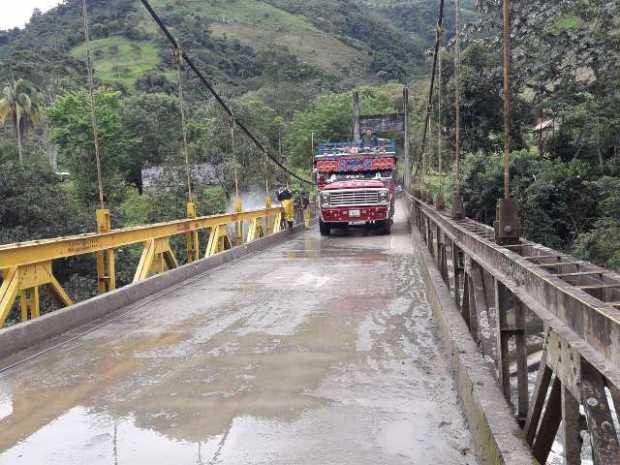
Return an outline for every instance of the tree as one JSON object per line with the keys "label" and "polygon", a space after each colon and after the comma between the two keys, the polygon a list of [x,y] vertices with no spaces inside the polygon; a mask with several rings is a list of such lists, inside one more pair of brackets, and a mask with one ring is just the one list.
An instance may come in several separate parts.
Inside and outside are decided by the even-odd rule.
{"label": "tree", "polygon": [[[616,90],[619,77],[620,39],[617,33],[617,18],[620,11],[620,3],[601,0],[549,2],[542,0],[515,0],[512,4],[512,85],[515,102],[526,97],[536,108],[537,118],[541,120],[553,119],[554,137],[546,147],[553,157],[566,161],[579,159],[598,163],[600,169],[604,168],[606,160],[612,158],[618,144],[617,134],[620,127],[620,120],[617,116],[620,103]],[[502,18],[502,2],[495,0],[478,3],[485,18],[472,28],[476,33],[467,36],[472,44],[479,42],[492,53],[500,57]]]}
{"label": "tree", "polygon": [[[87,91],[67,92],[58,99],[48,112],[52,128],[51,135],[53,141],[58,144],[62,165],[70,171],[78,198],[84,205],[94,205],[97,198],[97,173],[90,110]],[[140,156],[133,133],[127,127],[125,123],[126,105],[120,93],[106,89],[98,89],[96,97],[96,107],[101,163],[104,186],[104,191],[110,203],[116,203],[123,200],[124,192],[122,188],[133,167],[135,159]]]}
{"label": "tree", "polygon": [[[296,113],[288,128],[285,138],[285,145],[291,165],[297,168],[310,169],[312,162],[311,146],[312,134],[315,133],[315,142],[320,142],[326,140],[350,140],[352,136],[352,92],[342,93],[325,94],[316,98],[305,111]],[[359,87],[362,113],[367,114],[393,113],[399,111],[402,106],[402,86],[395,84],[389,84],[381,87]]]}
{"label": "tree", "polygon": [[595,182],[597,193],[597,219],[592,229],[579,235],[576,242],[576,255],[605,267],[620,270],[620,178],[612,177],[602,177]]}
{"label": "tree", "polygon": [[17,144],[19,161],[22,166],[24,161],[23,152],[23,141],[30,127],[37,123],[40,119],[42,114],[42,99],[39,93],[29,81],[19,79],[6,86],[3,90],[3,97],[0,101],[0,126],[3,126],[7,120],[11,120],[14,126]]}
{"label": "tree", "polygon": [[94,227],[94,220],[90,218],[84,218],[84,214],[71,200],[68,190],[68,185],[41,163],[30,164],[22,169],[16,169],[18,163],[14,160],[2,162],[0,173],[0,219],[0,244],[40,239],[86,232]]}
{"label": "tree", "polygon": [[181,155],[181,128],[178,98],[161,93],[148,94],[140,93],[125,100],[123,116],[126,126],[140,149],[135,152],[129,161],[128,172],[128,179],[131,183],[141,187],[141,171],[144,165],[156,165],[173,162]]}

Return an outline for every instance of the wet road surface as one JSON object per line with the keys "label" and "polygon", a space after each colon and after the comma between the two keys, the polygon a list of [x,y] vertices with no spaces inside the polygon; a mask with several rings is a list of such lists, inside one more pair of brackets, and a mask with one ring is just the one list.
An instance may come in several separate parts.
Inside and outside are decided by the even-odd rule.
{"label": "wet road surface", "polygon": [[0,465],[145,464],[262,464],[287,465],[476,464],[469,450],[470,441],[435,330],[403,218],[398,217],[392,236],[378,236],[357,231],[324,239],[312,230],[272,249],[215,270],[140,303],[75,340],[8,371],[0,377]]}

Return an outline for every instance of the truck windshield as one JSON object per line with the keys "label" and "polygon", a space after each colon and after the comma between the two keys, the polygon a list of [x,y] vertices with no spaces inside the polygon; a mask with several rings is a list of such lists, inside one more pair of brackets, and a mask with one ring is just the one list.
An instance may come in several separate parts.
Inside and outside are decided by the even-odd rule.
{"label": "truck windshield", "polygon": [[392,178],[392,171],[389,170],[385,171],[374,171],[368,172],[346,173],[333,173],[327,177],[327,182],[330,183],[340,181],[363,179],[368,180],[376,179],[377,180],[384,180]]}

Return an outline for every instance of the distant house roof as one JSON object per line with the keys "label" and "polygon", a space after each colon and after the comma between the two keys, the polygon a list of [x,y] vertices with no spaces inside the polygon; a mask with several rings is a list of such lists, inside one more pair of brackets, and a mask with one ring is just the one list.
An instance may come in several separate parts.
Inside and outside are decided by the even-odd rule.
{"label": "distant house roof", "polygon": [[549,129],[553,129],[554,125],[554,123],[552,119],[547,119],[549,120],[544,120],[539,122],[534,128],[533,130],[537,132],[539,131],[543,131]]}
{"label": "distant house roof", "polygon": [[[186,182],[184,166],[156,165],[157,166],[146,167],[141,170],[142,182],[144,191],[151,191],[160,189],[163,190],[185,185]],[[194,184],[201,185],[219,185],[221,174],[216,166],[206,163],[191,165],[192,180]]]}

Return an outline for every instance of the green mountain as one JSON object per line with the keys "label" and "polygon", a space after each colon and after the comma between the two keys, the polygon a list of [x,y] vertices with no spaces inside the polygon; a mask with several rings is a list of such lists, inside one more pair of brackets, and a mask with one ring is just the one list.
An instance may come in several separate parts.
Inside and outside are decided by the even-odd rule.
{"label": "green mountain", "polygon": [[[385,0],[309,0],[302,2],[290,0],[152,0],[152,4],[181,43],[184,49],[224,92],[235,95],[277,86],[299,86],[316,91],[346,89],[364,83],[374,84],[391,80],[406,81],[422,76],[429,71],[424,52],[432,45],[437,11],[436,2]],[[138,0],[89,0],[89,20],[97,79],[100,83],[126,90],[171,90],[176,80],[171,48]],[[25,76],[52,95],[60,90],[84,86],[85,49],[81,31],[80,0],[66,0],[63,4],[43,14],[36,11],[26,28],[0,32],[0,59],[7,65],[0,68],[0,82],[8,81],[11,75]]]}

